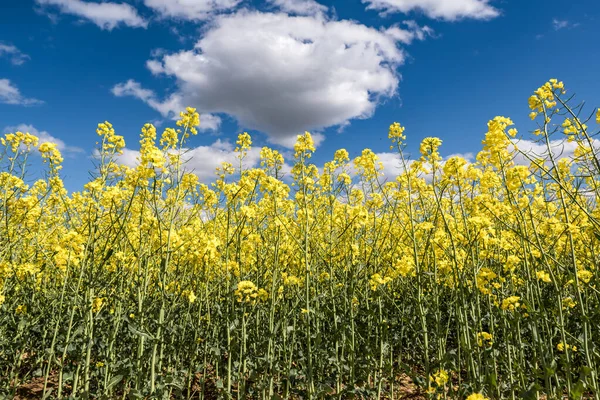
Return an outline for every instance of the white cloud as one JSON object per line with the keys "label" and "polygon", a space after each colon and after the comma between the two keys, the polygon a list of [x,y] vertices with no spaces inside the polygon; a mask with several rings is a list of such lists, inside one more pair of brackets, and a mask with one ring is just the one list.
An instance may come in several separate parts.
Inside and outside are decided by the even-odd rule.
{"label": "white cloud", "polygon": [[[517,153],[514,159],[515,164],[520,165],[529,165],[530,163],[529,158],[520,153],[523,152],[528,155],[530,159],[542,158],[547,159],[548,150],[545,143],[524,139],[514,141],[515,144],[520,152]],[[557,160],[561,158],[567,158],[571,159],[574,157],[574,153],[578,146],[576,142],[569,142],[566,140],[560,140],[551,140],[550,143],[553,158]],[[594,152],[598,154],[600,151],[600,140],[594,139],[592,143]],[[510,150],[514,149],[514,146],[510,145]]]}
{"label": "white cloud", "polygon": [[468,161],[469,162],[473,162],[471,161],[475,160],[475,154],[471,152],[466,152],[468,153],[454,153],[447,156],[443,159],[447,160],[454,157],[459,157],[464,159]]}
{"label": "white cloud", "polygon": [[[117,156],[117,162],[128,167],[133,168],[138,165],[138,158],[141,152],[127,148],[123,148],[121,154]],[[99,158],[100,154],[99,150],[95,148],[94,155],[95,158]]]}
{"label": "white cloud", "polygon": [[5,132],[13,132],[21,131],[19,132],[29,133],[38,137],[40,144],[45,142],[54,143],[57,147],[60,152],[64,155],[70,155],[76,153],[81,153],[85,151],[79,147],[71,146],[67,145],[64,141],[51,135],[46,131],[41,131],[36,128],[32,125],[28,124],[20,124],[15,126],[9,126],[4,129]]}
{"label": "white cloud", "polygon": [[164,116],[175,113],[178,111],[182,111],[184,107],[179,103],[179,99],[173,97],[169,100],[161,102],[157,99],[155,93],[151,90],[145,89],[137,82],[131,79],[126,82],[115,85],[110,91],[117,97],[130,96],[137,98],[141,100],[160,113]]}
{"label": "white cloud", "polygon": [[[392,181],[405,170],[398,153],[386,152],[376,153],[384,167],[383,174],[384,172],[383,178],[388,181]],[[475,159],[475,155],[469,152],[467,153],[454,153],[444,157],[443,156],[442,167],[447,160],[453,157],[461,157],[470,163]],[[415,161],[412,159],[406,159],[406,166],[409,166]],[[428,174],[425,178],[428,182],[432,180],[432,175]]]}
{"label": "white cloud", "polygon": [[300,15],[317,15],[325,13],[328,9],[327,7],[313,0],[267,0],[267,2],[281,11],[288,13]]}
{"label": "white cloud", "polygon": [[[200,177],[200,179],[207,180],[214,177],[215,168],[221,166],[221,162],[228,162],[236,166],[239,161],[236,157],[238,155],[234,151],[234,146],[228,142],[218,140],[209,146],[200,146],[189,150],[185,157],[190,157],[186,167]],[[252,147],[243,162],[244,168],[252,168],[257,166],[260,162],[260,147]]]}
{"label": "white cloud", "polygon": [[[235,14],[218,16],[192,50],[182,51],[147,61],[147,66],[153,74],[176,78],[177,90],[159,105],[147,90],[134,95],[134,83],[120,83],[119,88],[131,87],[131,94],[143,100],[156,109],[170,108],[169,104],[191,105],[204,112],[229,114],[237,119],[244,129],[254,129],[267,133],[271,142],[289,145],[299,133],[347,124],[351,119],[371,117],[381,98],[395,96],[400,78],[396,70],[405,60],[404,52],[398,47],[399,43],[424,38],[430,28],[421,28],[411,36],[397,27],[387,31],[374,29],[352,21],[330,21],[321,16],[292,16],[282,13],[266,13],[242,11]],[[418,30],[416,24],[408,23],[407,30]],[[116,92],[125,95],[124,89]]]}
{"label": "white cloud", "polygon": [[9,57],[12,64],[15,65],[21,65],[31,58],[29,56],[21,52],[18,48],[13,45],[4,44],[0,42],[0,57],[5,56]]}
{"label": "white cloud", "polygon": [[122,24],[131,27],[147,27],[147,22],[138,14],[136,9],[132,6],[124,3],[102,2],[101,3],[78,0],[36,0],[39,5],[57,6],[62,13],[71,14],[91,21],[102,29],[111,30]]}
{"label": "white cloud", "polygon": [[[292,149],[297,141],[299,135],[289,135],[291,136],[277,137],[269,138],[270,142],[287,148]],[[325,135],[319,132],[313,132],[310,132],[314,143],[315,148],[319,147],[321,143],[325,140]]]}
{"label": "white cloud", "polygon": [[17,87],[12,84],[10,80],[6,79],[0,79],[0,103],[10,104],[15,105],[23,105],[28,106],[35,105],[43,103],[42,101],[32,98],[27,98],[22,95]]}
{"label": "white cloud", "polygon": [[381,10],[385,13],[391,13],[395,12],[408,13],[412,11],[419,11],[431,18],[447,20],[452,21],[469,18],[486,20],[494,18],[500,15],[500,11],[490,5],[490,0],[362,0],[362,2],[368,4],[367,9]]}
{"label": "white cloud", "polygon": [[[184,110],[186,106],[183,102],[180,95],[174,94],[162,102],[158,100],[154,92],[144,88],[137,82],[131,79],[126,82],[115,85],[110,91],[117,97],[129,96],[137,98],[141,100],[160,113],[164,117],[170,116],[177,119],[179,112]],[[201,123],[199,129],[204,130],[217,130],[221,124],[221,120],[218,116],[207,113],[201,114]]]}
{"label": "white cloud", "polygon": [[552,23],[555,30],[559,30],[565,28],[569,26],[569,22],[567,20],[563,20],[553,19]]}
{"label": "white cloud", "polygon": [[434,30],[427,26],[420,27],[415,21],[409,20],[402,23],[408,29],[401,28],[399,24],[394,25],[387,29],[386,29],[385,33],[392,37],[398,41],[405,44],[411,44],[415,40],[424,40],[425,38],[434,34]]}
{"label": "white cloud", "polygon": [[177,18],[187,20],[204,20],[209,18],[216,13],[231,10],[237,7],[243,0],[144,0],[144,4],[148,7],[151,8],[161,16],[166,17]]}
{"label": "white cloud", "polygon": [[380,153],[376,153],[380,161],[383,165],[384,169],[383,171],[384,175],[383,174],[384,179],[390,181],[395,179],[395,177],[402,173],[404,170],[400,157],[398,153],[384,152]]}
{"label": "white cloud", "polygon": [[579,23],[571,23],[570,21],[566,20],[562,20],[555,18],[554,18],[552,22],[553,27],[555,31],[557,31],[563,29],[569,29],[574,28],[580,25]]}
{"label": "white cloud", "polygon": [[[200,146],[193,148],[187,149],[183,157],[186,161],[185,168],[187,171],[195,173],[201,181],[206,182],[214,180],[215,176],[215,168],[220,167],[223,162],[228,162],[236,166],[240,164],[237,155],[234,151],[234,145],[228,142],[219,139],[207,146]],[[117,161],[122,164],[132,167],[138,166],[139,151],[128,149],[124,149],[123,154],[118,157]],[[260,148],[254,147],[249,150],[246,157],[243,161],[244,168],[252,168],[258,166],[260,162]]]}

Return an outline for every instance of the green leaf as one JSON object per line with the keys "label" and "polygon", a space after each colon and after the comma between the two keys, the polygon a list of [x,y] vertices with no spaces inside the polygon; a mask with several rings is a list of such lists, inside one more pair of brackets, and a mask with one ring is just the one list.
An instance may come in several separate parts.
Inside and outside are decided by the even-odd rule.
{"label": "green leaf", "polygon": [[115,376],[111,378],[106,387],[106,390],[109,390],[116,385],[122,380],[124,376],[122,375],[115,375]]}
{"label": "green leaf", "polygon": [[128,326],[129,331],[135,334],[136,335],[141,336],[149,340],[155,340],[154,337],[147,333],[141,331],[135,328],[130,324]]}
{"label": "green leaf", "polygon": [[592,371],[593,371],[592,368],[591,368],[587,366],[582,366],[580,370],[580,379],[582,379],[590,375],[591,375]]}
{"label": "green leaf", "polygon": [[579,380],[571,389],[570,396],[570,398],[575,399],[581,399],[583,395],[584,391],[584,385],[583,381]]}
{"label": "green leaf", "polygon": [[539,385],[535,383],[532,383],[529,387],[527,391],[523,392],[520,397],[525,400],[537,400],[538,398],[538,393],[540,389],[541,389]]}
{"label": "green leaf", "polygon": [[497,375],[494,371],[486,376],[486,383],[492,387],[494,389],[498,388],[497,387]]}

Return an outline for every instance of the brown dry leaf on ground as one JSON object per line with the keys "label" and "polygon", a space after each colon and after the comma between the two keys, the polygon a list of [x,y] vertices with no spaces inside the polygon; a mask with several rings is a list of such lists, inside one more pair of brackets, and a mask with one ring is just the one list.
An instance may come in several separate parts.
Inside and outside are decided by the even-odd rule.
{"label": "brown dry leaf on ground", "polygon": [[[408,375],[400,375],[394,385],[394,399],[401,400],[426,400]],[[13,400],[19,400],[40,399],[42,398],[44,383],[44,377],[36,377],[20,385]],[[204,398],[207,400],[219,400],[218,391],[214,383],[211,379],[207,379],[204,388],[206,392]],[[197,398],[202,388],[200,383],[201,375],[197,373],[195,381],[192,385],[192,398]],[[56,388],[57,380],[56,374],[51,374],[47,386],[47,390],[52,390]],[[384,394],[383,399],[391,399],[391,396]],[[358,400],[360,397],[353,397]],[[297,400],[301,400],[298,396]]]}
{"label": "brown dry leaf on ground", "polygon": [[[19,386],[17,390],[16,395],[13,399],[14,400],[35,399],[42,398],[44,385],[44,377],[39,377],[31,380]],[[52,387],[49,383],[47,390]]]}

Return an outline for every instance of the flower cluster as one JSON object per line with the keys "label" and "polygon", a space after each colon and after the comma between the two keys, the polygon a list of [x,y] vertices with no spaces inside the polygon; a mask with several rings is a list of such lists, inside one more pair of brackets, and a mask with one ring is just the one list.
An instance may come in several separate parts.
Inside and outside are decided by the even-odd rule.
{"label": "flower cluster", "polygon": [[[343,396],[392,397],[394,381],[408,370],[421,391],[433,396],[479,400],[492,398],[549,397],[584,389],[592,396],[600,391],[600,333],[600,167],[597,126],[579,117],[588,114],[570,106],[563,83],[552,79],[534,92],[528,102],[535,122],[532,151],[518,148],[524,143],[510,118],[499,116],[488,122],[482,149],[475,158],[445,157],[441,138],[425,137],[414,160],[403,153],[407,130],[394,122],[388,132],[399,169],[385,171],[381,154],[366,148],[355,158],[341,148],[324,164],[314,164],[315,141],[309,132],[298,136],[292,159],[272,148],[260,148],[260,164],[251,169],[247,164],[256,154],[250,134],[242,132],[235,143],[236,161],[221,163],[212,180],[203,181],[185,162],[186,139],[197,132],[200,116],[194,108],[185,109],[174,127],[166,127],[160,136],[152,123],[142,126],[137,165],[122,162],[125,141],[108,121],[98,125],[97,170],[79,192],[68,193],[61,178],[63,158],[57,145],[22,132],[4,134],[0,142],[0,396],[17,397],[32,376],[43,381],[50,396],[109,398],[128,396],[151,398],[197,396],[208,398],[216,386],[220,396],[276,398]],[[29,161],[32,154],[41,156],[44,179],[31,180]],[[593,112],[600,125],[600,110]],[[564,143],[562,154],[555,143]]]}

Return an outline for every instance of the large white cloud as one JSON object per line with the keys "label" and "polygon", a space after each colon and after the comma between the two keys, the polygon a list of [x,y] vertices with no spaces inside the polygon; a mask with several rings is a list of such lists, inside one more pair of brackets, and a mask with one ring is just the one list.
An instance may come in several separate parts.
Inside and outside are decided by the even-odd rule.
{"label": "large white cloud", "polygon": [[40,104],[44,103],[42,101],[34,98],[28,98],[23,96],[18,88],[8,79],[0,79],[0,103],[10,104],[15,105],[23,105],[27,106]]}
{"label": "large white cloud", "polygon": [[72,155],[76,153],[81,153],[85,151],[78,147],[68,145],[62,140],[53,136],[46,131],[39,130],[30,124],[20,124],[15,126],[8,126],[4,128],[4,132],[11,132],[13,133],[18,131],[32,134],[38,137],[40,144],[45,142],[54,143],[57,147],[60,152],[64,155]]}
{"label": "large white cloud", "polygon": [[499,10],[490,5],[490,0],[362,0],[362,2],[368,4],[367,9],[371,9],[380,10],[386,13],[395,12],[407,13],[413,11],[419,11],[431,18],[448,20],[451,21],[468,18],[485,20],[494,18],[500,15]]}
{"label": "large white cloud", "polygon": [[147,27],[147,22],[141,17],[133,6],[124,3],[102,2],[103,3],[89,2],[78,0],[36,0],[38,4],[58,7],[61,12],[78,16],[91,21],[102,29],[111,30],[122,24],[131,27]]}
{"label": "large white cloud", "polygon": [[204,20],[209,18],[215,13],[235,9],[243,0],[144,0],[144,4],[148,7],[151,8],[161,16],[166,18],[168,17],[189,20]]}
{"label": "large white cloud", "polygon": [[236,118],[244,129],[254,129],[267,133],[271,142],[286,145],[293,143],[292,138],[306,130],[319,130],[327,127],[347,124],[351,119],[371,117],[380,99],[395,95],[400,81],[396,68],[404,62],[405,56],[398,44],[424,38],[432,30],[410,23],[404,27],[395,26],[387,30],[377,30],[352,21],[331,21],[322,16],[293,16],[283,13],[240,12],[216,17],[192,50],[181,51],[148,61],[147,66],[154,74],[175,78],[178,88],[161,104],[154,103],[148,95],[137,96],[154,108],[161,109],[171,103],[194,106],[203,112],[228,114]]}

